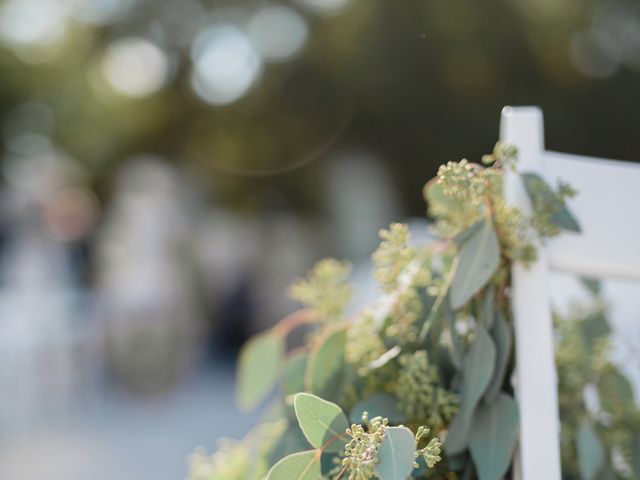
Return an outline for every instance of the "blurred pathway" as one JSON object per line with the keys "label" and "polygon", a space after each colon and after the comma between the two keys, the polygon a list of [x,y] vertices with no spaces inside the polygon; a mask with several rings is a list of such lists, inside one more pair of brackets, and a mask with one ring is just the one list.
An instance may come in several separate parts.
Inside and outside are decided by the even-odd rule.
{"label": "blurred pathway", "polygon": [[122,393],[109,395],[98,405],[92,406],[64,421],[57,420],[36,428],[30,434],[4,435],[0,431],[0,480],[183,480],[186,475],[186,457],[196,446],[203,445],[210,451],[215,447],[217,438],[223,436],[239,438],[257,421],[257,415],[240,415],[234,407],[233,392],[233,370],[229,367],[218,367],[187,380],[172,393],[158,398],[141,398]]}

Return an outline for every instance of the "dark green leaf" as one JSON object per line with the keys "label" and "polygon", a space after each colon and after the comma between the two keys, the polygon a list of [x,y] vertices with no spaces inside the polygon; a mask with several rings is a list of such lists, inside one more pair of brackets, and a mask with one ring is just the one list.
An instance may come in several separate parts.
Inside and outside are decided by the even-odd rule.
{"label": "dark green leaf", "polygon": [[496,358],[494,371],[491,379],[484,396],[485,401],[492,403],[500,391],[504,382],[509,362],[512,345],[512,336],[511,329],[502,312],[498,311],[496,314],[494,324],[491,330],[491,335],[496,347]]}
{"label": "dark green leaf", "polygon": [[266,480],[321,480],[322,476],[321,471],[320,456],[320,452],[313,450],[290,454],[283,458],[271,468],[267,476]]}
{"label": "dark green leaf", "polygon": [[456,368],[461,370],[464,354],[464,347],[460,336],[456,330],[456,315],[451,307],[449,302],[445,302],[443,314],[446,319],[450,342],[451,358]]}
{"label": "dark green leaf", "polygon": [[314,349],[310,353],[305,376],[305,380],[306,390],[311,392],[324,398],[332,399],[336,399],[340,391],[344,375],[346,338],[346,332],[344,328],[331,331],[322,338],[318,343]]}
{"label": "dark green leaf", "polygon": [[500,254],[498,240],[491,222],[487,220],[482,220],[471,227],[472,231],[458,247],[457,266],[452,280],[450,297],[451,305],[455,311],[466,305],[469,301],[491,278],[498,267]]}
{"label": "dark green leaf", "polygon": [[609,335],[611,331],[609,324],[603,311],[594,311],[588,315],[581,321],[580,326],[587,345],[589,349],[593,348],[597,340]]}
{"label": "dark green leaf", "polygon": [[492,327],[494,322],[495,314],[494,308],[495,294],[495,288],[493,285],[489,285],[489,286],[483,294],[482,308],[479,316],[480,320],[485,326],[489,331]]}
{"label": "dark green leaf", "polygon": [[301,451],[308,448],[309,444],[296,421],[291,421],[274,447],[269,457],[271,465],[284,457],[293,453]]}
{"label": "dark green leaf", "polygon": [[333,452],[341,450],[344,446],[348,439],[345,432],[349,425],[346,416],[338,405],[308,393],[298,393],[294,399],[294,406],[297,419],[301,429],[309,442],[313,447],[320,448],[327,452]]}
{"label": "dark green leaf", "polygon": [[278,378],[285,348],[284,339],[273,331],[269,331],[255,336],[244,345],[239,356],[236,390],[236,396],[239,407],[245,410],[252,410],[266,398],[274,386]]}
{"label": "dark green leaf", "polygon": [[380,480],[406,480],[412,472],[415,458],[416,444],[414,435],[407,427],[388,427],[378,453],[378,462],[376,466],[376,471]]}
{"label": "dark green leaf", "polygon": [[593,427],[588,421],[584,421],[580,426],[577,433],[577,448],[578,458],[581,475],[583,480],[594,480],[598,478],[599,473],[603,467],[605,462],[605,456],[602,444]]}
{"label": "dark green leaf", "polygon": [[481,405],[474,414],[471,424],[469,441],[471,454],[480,480],[499,480],[503,478],[511,463],[517,438],[518,426],[518,410],[515,402],[508,394],[500,393],[495,402]]}
{"label": "dark green leaf", "polygon": [[397,424],[406,420],[405,416],[397,410],[398,399],[392,395],[384,393],[377,393],[372,396],[359,402],[351,411],[349,418],[352,423],[362,423],[362,415],[365,410],[368,414],[369,418],[373,418],[377,416],[385,417],[392,423]]}

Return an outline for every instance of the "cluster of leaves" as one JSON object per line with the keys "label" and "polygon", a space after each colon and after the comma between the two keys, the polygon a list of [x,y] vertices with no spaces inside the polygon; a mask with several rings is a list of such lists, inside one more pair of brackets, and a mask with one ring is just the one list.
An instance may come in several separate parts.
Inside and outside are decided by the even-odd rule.
{"label": "cluster of leaves", "polygon": [[[330,259],[319,262],[306,279],[296,282],[289,292],[308,307],[288,317],[274,327],[250,340],[240,354],[237,388],[238,405],[248,410],[256,407],[270,395],[276,383],[281,382],[280,415],[287,426],[266,456],[271,465],[267,480],[324,479],[464,479],[499,480],[509,471],[517,438],[518,413],[509,379],[512,368],[512,330],[509,314],[509,268],[511,260],[530,261],[535,257],[534,243],[540,234],[551,236],[563,229],[576,230],[565,219],[572,218],[564,203],[565,194],[549,187],[529,189],[533,209],[530,217],[507,203],[502,194],[504,174],[514,174],[516,151],[510,146],[498,143],[492,155],[484,156],[485,167],[465,161],[444,165],[424,189],[439,239],[427,245],[411,245],[408,226],[396,223],[381,232],[382,243],[373,256],[381,295],[373,304],[347,319],[346,309],[352,289],[347,284],[348,264]],[[304,324],[311,331],[304,346],[286,354],[286,338],[292,330]],[[246,478],[228,476],[229,480]],[[445,439],[441,452],[440,438]]]}
{"label": "cluster of leaves", "polygon": [[565,318],[555,315],[557,337],[556,362],[558,368],[560,413],[562,424],[561,437],[563,478],[570,480],[587,480],[606,479],[627,480],[640,478],[640,411],[635,402],[632,386],[617,366],[610,361],[610,328],[607,318],[607,306],[602,297],[598,284],[592,281],[586,283],[593,296],[589,305],[576,304]]}

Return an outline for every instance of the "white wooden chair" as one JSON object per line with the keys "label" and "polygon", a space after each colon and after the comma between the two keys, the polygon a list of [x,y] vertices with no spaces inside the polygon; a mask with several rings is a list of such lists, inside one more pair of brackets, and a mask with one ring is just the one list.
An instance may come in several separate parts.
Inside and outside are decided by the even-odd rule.
{"label": "white wooden chair", "polygon": [[[582,234],[566,233],[540,247],[538,260],[528,268],[518,264],[513,266],[512,277],[513,311],[516,335],[516,391],[520,412],[520,448],[515,477],[524,480],[557,480],[561,478],[560,463],[557,379],[554,361],[554,343],[548,286],[550,272],[557,271],[601,278],[640,279],[640,216],[636,210],[640,204],[640,165],[545,151],[542,112],[536,107],[505,107],[502,112],[500,138],[517,146],[519,150],[519,170],[537,172],[554,186],[559,178],[566,180],[578,190],[578,196],[569,201],[569,207],[581,224]],[[509,200],[526,210],[531,207],[518,177],[510,176],[505,183],[505,194]]]}

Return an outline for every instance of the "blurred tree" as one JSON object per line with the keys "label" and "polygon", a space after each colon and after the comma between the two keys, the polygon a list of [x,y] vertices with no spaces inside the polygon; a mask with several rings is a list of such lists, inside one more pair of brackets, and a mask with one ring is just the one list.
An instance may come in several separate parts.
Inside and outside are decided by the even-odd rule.
{"label": "blurred tree", "polygon": [[538,104],[546,113],[548,148],[635,161],[640,144],[635,128],[640,122],[640,111],[633,99],[640,98],[640,4],[625,0],[502,0],[396,1],[372,0],[219,1],[103,0],[6,0],[0,7],[0,109],[6,160],[21,152],[35,118],[21,125],[16,118],[16,108],[26,102],[41,104],[51,111],[55,124],[50,133],[54,145],[90,168],[98,191],[107,194],[115,164],[141,152],[159,155],[192,168],[220,202],[251,211],[283,205],[305,211],[317,211],[320,191],[316,179],[335,148],[364,146],[382,156],[389,164],[408,213],[422,214],[421,186],[439,164],[470,152],[475,158],[492,147],[498,132],[499,109],[506,104]]}

